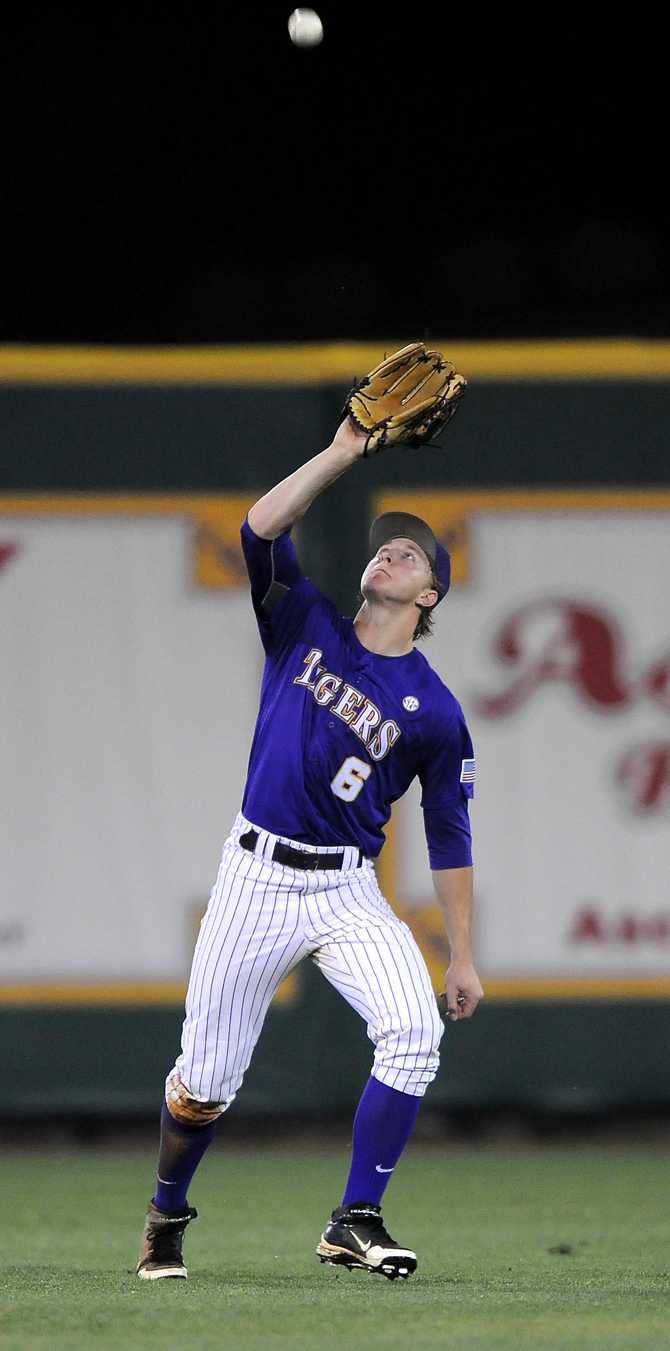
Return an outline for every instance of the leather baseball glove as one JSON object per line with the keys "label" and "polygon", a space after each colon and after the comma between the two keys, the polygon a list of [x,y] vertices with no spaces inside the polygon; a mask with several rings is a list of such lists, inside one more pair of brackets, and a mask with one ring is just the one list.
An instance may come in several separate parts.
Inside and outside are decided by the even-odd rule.
{"label": "leather baseball glove", "polygon": [[342,416],[349,415],[358,429],[367,433],[364,455],[376,454],[388,446],[402,443],[409,446],[417,446],[436,438],[452,418],[465,391],[467,381],[440,352],[428,350],[423,342],[415,342],[391,354],[352,387],[346,401]]}

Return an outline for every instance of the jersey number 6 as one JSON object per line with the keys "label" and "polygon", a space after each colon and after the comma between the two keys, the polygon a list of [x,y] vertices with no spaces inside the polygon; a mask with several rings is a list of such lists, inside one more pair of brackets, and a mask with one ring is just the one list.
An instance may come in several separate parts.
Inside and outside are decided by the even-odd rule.
{"label": "jersey number 6", "polygon": [[346,802],[352,802],[357,798],[372,770],[372,766],[355,756],[349,756],[343,763],[331,783],[331,789],[336,796]]}

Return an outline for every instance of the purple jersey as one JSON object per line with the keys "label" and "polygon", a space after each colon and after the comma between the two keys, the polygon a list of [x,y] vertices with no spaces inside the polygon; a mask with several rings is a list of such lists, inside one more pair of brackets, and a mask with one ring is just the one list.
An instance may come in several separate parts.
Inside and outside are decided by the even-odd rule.
{"label": "purple jersey", "polygon": [[376,858],[384,842],[383,829],[394,801],[403,796],[417,775],[422,786],[422,804],[431,868],[436,869],[468,866],[472,863],[468,800],[474,793],[474,752],[461,706],[416,647],[405,656],[387,657],[368,651],[358,640],[352,619],[340,615],[332,603],[303,575],[288,531],[271,542],[257,537],[246,520],[240,535],[251,582],[252,598],[266,657],[258,718],[252,745],[243,804],[244,817],[272,833],[315,845],[357,845],[367,857]]}

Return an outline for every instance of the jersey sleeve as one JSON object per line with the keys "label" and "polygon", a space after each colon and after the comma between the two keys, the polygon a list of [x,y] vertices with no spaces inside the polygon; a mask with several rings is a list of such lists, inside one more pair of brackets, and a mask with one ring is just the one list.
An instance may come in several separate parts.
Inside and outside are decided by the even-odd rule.
{"label": "jersey sleeve", "polygon": [[455,707],[451,715],[439,725],[425,762],[419,773],[422,790],[421,804],[424,816],[424,825],[431,869],[435,870],[472,866],[472,842],[468,806],[468,801],[474,795],[475,761],[471,738],[460,706],[454,701]]}
{"label": "jersey sleeve", "polygon": [[252,602],[263,644],[267,652],[280,647],[297,635],[309,610],[322,594],[302,572],[289,529],[273,540],[266,540],[255,534],[246,518],[241,527],[241,542],[251,586]]}
{"label": "jersey sleeve", "polygon": [[437,870],[472,866],[472,841],[467,798],[443,808],[424,808],[424,826],[431,870]]}

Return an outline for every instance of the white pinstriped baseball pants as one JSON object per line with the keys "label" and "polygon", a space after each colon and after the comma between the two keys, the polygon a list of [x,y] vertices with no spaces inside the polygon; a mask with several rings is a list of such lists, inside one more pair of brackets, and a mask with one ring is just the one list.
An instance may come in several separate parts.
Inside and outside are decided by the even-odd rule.
{"label": "white pinstriped baseball pants", "polygon": [[[272,848],[278,839],[303,851],[311,848],[258,829],[239,814],[224,846],[218,876],[202,921],[192,963],[182,1035],[182,1050],[175,1067],[191,1094],[229,1107],[240,1087],[274,993],[291,970],[309,955],[325,976],[364,1019],[375,1050],[372,1074],[384,1084],[411,1095],[422,1096],[437,1072],[442,1025],[426,965],[410,929],[396,915],[380,893],[371,861],[357,867],[359,850],[334,848],[326,852],[344,852],[342,869],[305,871],[272,862]],[[251,828],[259,834],[254,854],[244,849],[237,840]]]}

